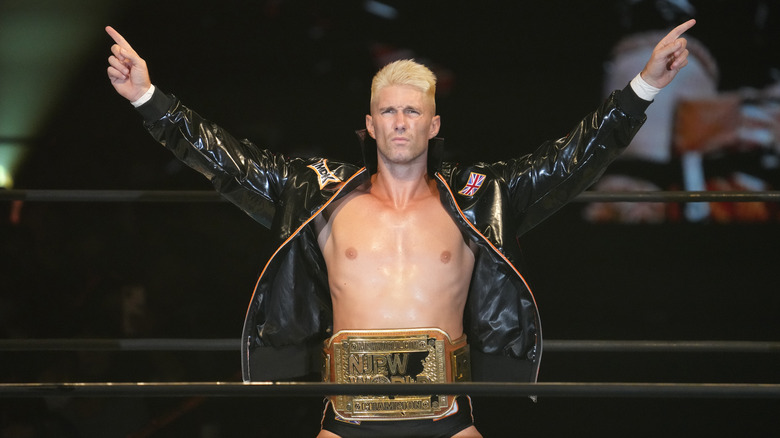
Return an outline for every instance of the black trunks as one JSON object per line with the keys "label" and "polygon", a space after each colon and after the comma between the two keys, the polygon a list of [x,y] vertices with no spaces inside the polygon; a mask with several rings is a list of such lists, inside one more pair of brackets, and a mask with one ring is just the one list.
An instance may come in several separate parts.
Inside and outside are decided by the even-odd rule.
{"label": "black trunks", "polygon": [[370,421],[354,422],[337,419],[331,404],[328,400],[323,414],[322,429],[332,432],[343,438],[372,436],[370,437],[439,438],[450,437],[474,424],[470,397],[460,396],[455,399],[456,411],[440,419],[376,421]]}

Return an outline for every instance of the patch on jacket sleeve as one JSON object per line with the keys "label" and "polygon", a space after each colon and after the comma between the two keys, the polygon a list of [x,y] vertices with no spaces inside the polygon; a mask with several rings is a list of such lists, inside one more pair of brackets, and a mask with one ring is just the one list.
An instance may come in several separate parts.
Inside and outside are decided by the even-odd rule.
{"label": "patch on jacket sleeve", "polygon": [[483,183],[486,176],[482,174],[471,172],[469,176],[468,181],[464,188],[459,191],[458,193],[465,196],[473,196],[479,189]]}
{"label": "patch on jacket sleeve", "polygon": [[330,183],[338,183],[343,182],[327,167],[327,161],[328,160],[324,159],[313,164],[306,166],[312,169],[317,173],[319,185],[321,190]]}

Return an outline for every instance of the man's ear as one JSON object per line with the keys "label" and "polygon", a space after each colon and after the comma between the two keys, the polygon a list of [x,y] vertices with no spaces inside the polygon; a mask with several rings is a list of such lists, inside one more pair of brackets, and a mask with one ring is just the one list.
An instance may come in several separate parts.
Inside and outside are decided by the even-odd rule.
{"label": "man's ear", "polygon": [[374,129],[372,116],[370,115],[366,115],[366,120],[365,118],[366,124],[366,129],[368,133],[372,138],[376,139],[375,131]]}
{"label": "man's ear", "polygon": [[438,134],[440,130],[441,124],[440,116],[438,115],[437,115],[432,118],[431,123],[429,135],[429,139],[435,138],[434,137]]}

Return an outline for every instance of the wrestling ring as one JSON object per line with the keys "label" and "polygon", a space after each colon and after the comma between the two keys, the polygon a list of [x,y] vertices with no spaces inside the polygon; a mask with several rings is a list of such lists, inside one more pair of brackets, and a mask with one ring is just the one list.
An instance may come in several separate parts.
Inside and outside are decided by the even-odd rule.
{"label": "wrestling ring", "polygon": [[[85,382],[60,381],[34,382],[4,382],[0,378],[0,402],[25,399],[88,398],[187,398],[201,400],[210,398],[267,399],[369,394],[382,395],[416,395],[436,393],[457,393],[480,397],[503,399],[538,397],[542,399],[588,399],[735,400],[749,401],[754,406],[768,406],[770,410],[777,409],[780,396],[780,383],[771,383],[592,382],[484,383],[367,385],[363,384],[344,385],[316,382],[241,382],[237,379],[222,381],[107,381]],[[777,362],[780,351],[780,341],[722,341],[718,340],[688,341],[565,340],[545,339],[544,353],[575,356],[581,354],[710,355],[714,357],[749,355]],[[73,351],[129,354],[145,352],[171,352],[228,353],[237,355],[240,348],[238,339],[189,339],[173,338],[135,339],[61,338],[57,339],[0,339],[0,354],[4,361],[13,361],[15,356],[31,353],[42,354]],[[218,194],[208,191],[107,191],[85,190],[0,190],[0,201],[46,202],[151,203],[205,203],[226,202]],[[737,202],[780,202],[780,192],[679,192],[634,193],[588,192],[579,196],[575,202]],[[169,422],[189,408],[180,408],[179,413],[167,416]],[[768,418],[777,415],[767,412]]]}

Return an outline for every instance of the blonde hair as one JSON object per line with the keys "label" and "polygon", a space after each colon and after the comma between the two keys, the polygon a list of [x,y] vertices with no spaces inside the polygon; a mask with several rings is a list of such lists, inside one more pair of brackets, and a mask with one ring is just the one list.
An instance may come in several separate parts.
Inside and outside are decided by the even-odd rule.
{"label": "blonde hair", "polygon": [[388,86],[399,85],[407,85],[419,89],[425,96],[430,98],[435,108],[436,75],[427,67],[410,59],[405,59],[392,62],[381,69],[374,77],[372,81],[370,103],[373,104],[380,90]]}

